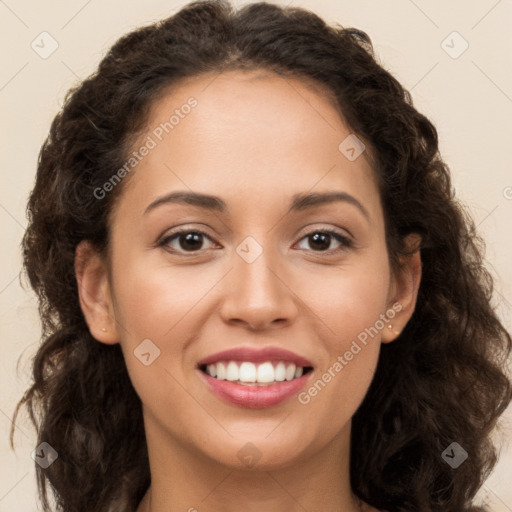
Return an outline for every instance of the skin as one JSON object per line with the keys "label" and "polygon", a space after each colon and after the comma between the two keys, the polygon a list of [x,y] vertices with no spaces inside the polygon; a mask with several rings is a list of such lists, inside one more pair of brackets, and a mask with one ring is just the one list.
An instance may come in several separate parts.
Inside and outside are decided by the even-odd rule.
{"label": "skin", "polygon": [[[154,103],[143,139],[192,95],[199,103],[132,171],[110,220],[112,236],[108,257],[103,258],[85,241],[78,246],[76,267],[81,306],[92,335],[100,343],[121,344],[129,375],[142,402],[152,479],[151,486],[137,512],[180,510],[235,512],[241,510],[277,512],[376,510],[363,503],[361,509],[349,483],[350,421],[366,394],[376,367],[381,343],[392,343],[414,312],[421,273],[420,251],[404,261],[401,273],[391,274],[385,240],[384,219],[377,187],[366,152],[351,162],[337,147],[351,132],[325,91],[306,82],[263,72],[229,72],[186,79]],[[305,406],[294,397],[279,405],[263,409],[247,409],[226,403],[211,392],[197,375],[196,363],[207,355],[238,346],[286,348],[309,359],[314,367],[311,383],[317,380],[351,345],[365,328],[369,328],[398,301],[401,311],[331,381]],[[229,206],[226,215],[183,204],[163,204],[144,216],[144,209],[160,195],[179,190],[219,195]],[[349,202],[335,202],[299,212],[286,213],[293,194],[342,190],[357,198],[368,212],[368,218]],[[156,243],[178,226],[204,230],[208,236],[199,238],[192,253],[183,237],[158,248]],[[333,237],[324,250],[307,235],[333,229],[354,241],[347,249]],[[160,350],[160,356],[146,367],[133,353],[143,339],[150,339]],[[249,264],[235,251],[248,235],[255,239],[264,252]],[[249,469],[236,453],[250,441],[262,457]]]}

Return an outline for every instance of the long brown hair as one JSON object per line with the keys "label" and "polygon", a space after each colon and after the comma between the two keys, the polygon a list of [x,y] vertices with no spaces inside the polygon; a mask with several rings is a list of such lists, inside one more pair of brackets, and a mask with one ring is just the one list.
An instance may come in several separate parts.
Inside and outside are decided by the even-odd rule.
{"label": "long brown hair", "polygon": [[[437,131],[431,122],[414,108],[410,94],[376,61],[369,37],[360,30],[329,25],[309,10],[263,3],[249,4],[237,11],[227,1],[202,1],[189,4],[169,18],[131,32],[117,41],[100,63],[97,71],[69,92],[40,151],[35,185],[28,203],[29,224],[22,242],[24,265],[30,284],[37,294],[43,327],[42,342],[33,361],[33,383],[16,407],[26,404],[38,433],[38,442],[48,442],[60,455],[46,470],[36,465],[39,492],[45,512],[50,510],[46,484],[50,485],[58,511],[77,512],[134,511],[151,482],[140,400],[130,381],[119,345],[107,346],[91,337],[79,304],[74,266],[75,250],[81,240],[90,240],[102,252],[109,245],[108,215],[124,187],[122,182],[101,200],[93,194],[125,163],[132,139],[145,125],[150,107],[161,92],[184,77],[233,69],[264,69],[317,82],[331,91],[346,122],[372,152],[385,216],[388,252],[395,268],[405,249],[402,242],[407,233],[420,233],[423,271],[415,312],[397,341],[382,346],[376,374],[365,399],[353,417],[350,469],[351,486],[356,495],[373,506],[393,512],[465,512],[481,510],[471,502],[495,463],[498,455],[489,435],[512,398],[512,385],[504,368],[512,341],[491,305],[493,281],[483,262],[483,244],[468,213],[454,196],[448,168],[439,154]],[[455,440],[468,454],[468,460],[455,470],[440,456]]]}

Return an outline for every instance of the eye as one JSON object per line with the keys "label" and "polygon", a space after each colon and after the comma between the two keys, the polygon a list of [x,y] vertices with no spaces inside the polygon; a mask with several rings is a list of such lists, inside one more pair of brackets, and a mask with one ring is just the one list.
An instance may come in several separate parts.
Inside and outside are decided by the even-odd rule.
{"label": "eye", "polygon": [[[161,246],[169,246],[174,252],[178,252],[182,251],[187,252],[194,252],[201,249],[203,244],[202,238],[205,237],[211,240],[211,238],[204,232],[200,230],[182,229],[175,232],[164,238],[158,245]],[[179,247],[172,247],[170,243],[176,241]]]}
{"label": "eye", "polygon": [[[305,235],[301,240],[309,240],[313,247],[318,248],[313,252],[323,252],[336,253],[347,249],[351,247],[352,243],[350,239],[337,231],[327,229],[325,230],[318,230],[312,231]],[[324,249],[328,249],[333,239],[341,244],[341,248],[326,250]]]}
{"label": "eye", "polygon": [[[201,230],[196,229],[194,230],[185,228],[175,231],[164,238],[159,242],[158,246],[170,248],[172,252],[194,253],[204,249],[203,244],[205,238],[212,241],[211,237]],[[350,239],[344,235],[334,230],[325,229],[312,231],[303,236],[301,240],[309,240],[316,252],[336,253],[347,249],[351,247],[352,243]],[[329,249],[330,245],[333,240],[337,242],[342,246],[336,249]],[[178,247],[171,247],[173,242],[177,242]]]}

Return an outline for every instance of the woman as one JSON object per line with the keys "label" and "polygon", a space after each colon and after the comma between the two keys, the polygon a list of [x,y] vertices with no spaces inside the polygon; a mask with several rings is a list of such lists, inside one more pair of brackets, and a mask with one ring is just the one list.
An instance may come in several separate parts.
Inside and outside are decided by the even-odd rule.
{"label": "woman", "polygon": [[116,43],[91,77],[70,92],[41,151],[36,182],[28,204],[30,221],[23,243],[25,269],[40,300],[44,339],[34,361],[34,382],[17,407],[26,404],[38,429],[40,452],[47,464],[36,464],[43,508],[50,511],[46,489],[49,482],[58,510],[162,512],[171,510],[226,511],[478,511],[472,500],[498,459],[489,435],[512,398],[512,387],[503,367],[512,341],[491,306],[492,279],[485,269],[473,221],[453,195],[448,168],[439,155],[436,129],[412,104],[409,93],[374,60],[370,38],[360,30],[329,26],[311,12],[261,3],[249,4],[237,12],[226,2],[193,2],[168,19],[130,33]]}

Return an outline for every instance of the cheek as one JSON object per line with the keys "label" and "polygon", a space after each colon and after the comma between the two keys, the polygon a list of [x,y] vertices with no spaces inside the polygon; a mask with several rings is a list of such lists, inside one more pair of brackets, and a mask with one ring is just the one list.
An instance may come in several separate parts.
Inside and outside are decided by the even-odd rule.
{"label": "cheek", "polygon": [[[309,286],[304,286],[299,294],[307,304],[323,321],[325,337],[337,348],[342,349],[346,344],[348,340],[356,338],[358,334],[373,326],[381,314],[386,312],[389,287],[389,272],[385,258],[372,258],[365,261],[361,260],[349,266],[342,266],[335,271],[328,273],[324,271],[308,277]],[[315,282],[315,286],[310,285]]]}
{"label": "cheek", "polygon": [[192,266],[187,268],[156,265],[143,260],[127,265],[123,273],[119,272],[115,288],[116,303],[117,303],[116,315],[125,330],[125,336],[150,337],[161,340],[172,335],[173,330],[179,327],[182,318],[190,312],[207,293],[215,281],[209,278],[209,274]]}
{"label": "cheek", "polygon": [[115,289],[116,305],[116,318],[121,326],[121,345],[130,379],[143,404],[154,417],[161,414],[162,403],[180,410],[186,410],[190,405],[190,398],[178,383],[183,381],[183,359],[185,344],[192,334],[185,331],[191,327],[188,321],[191,311],[208,289],[205,282],[199,287],[191,284],[190,277],[179,270],[152,266],[143,261],[131,263],[118,272]]}
{"label": "cheek", "polygon": [[129,375],[135,388],[146,404],[156,403],[158,391],[164,383],[169,394],[162,397],[165,401],[177,401],[183,394],[178,382],[183,382],[191,361],[185,361],[188,346],[202,324],[199,313],[203,319],[205,313],[206,297],[221,276],[205,268],[198,271],[199,266],[162,266],[161,262],[156,264],[134,258],[131,262],[128,256],[118,268],[115,275],[116,319],[120,327],[121,345]]}
{"label": "cheek", "polygon": [[[126,255],[115,268],[116,317],[121,327],[123,344],[130,346],[132,350],[145,338],[153,339],[158,344],[165,344],[166,350],[179,354],[183,349],[178,340],[186,339],[191,320],[194,316],[204,318],[209,315],[207,308],[211,307],[214,315],[215,305],[207,298],[217,283],[225,290],[225,283],[221,283],[225,270],[215,265],[162,265],[161,260],[157,263],[148,258]],[[389,280],[389,271],[386,265],[385,251],[382,255],[374,253],[369,257],[354,257],[350,262],[339,266],[313,265],[290,272],[286,277],[295,300],[302,316],[301,323],[316,331],[316,337],[321,340],[324,349],[331,353],[342,353],[350,347],[350,343],[374,324],[385,311]],[[173,344],[167,343],[172,338]]]}
{"label": "cheek", "polygon": [[370,264],[344,269],[331,278],[329,284],[318,281],[323,285],[313,294],[309,292],[308,304],[321,320],[317,324],[318,330],[317,334],[327,352],[327,356],[318,372],[317,378],[311,387],[305,390],[301,402],[314,410],[313,414],[323,415],[328,408],[330,414],[337,417],[342,423],[355,413],[370,385],[378,362],[381,334],[388,322],[383,321],[381,315],[386,315],[389,280],[389,269],[380,259],[376,259]]}

